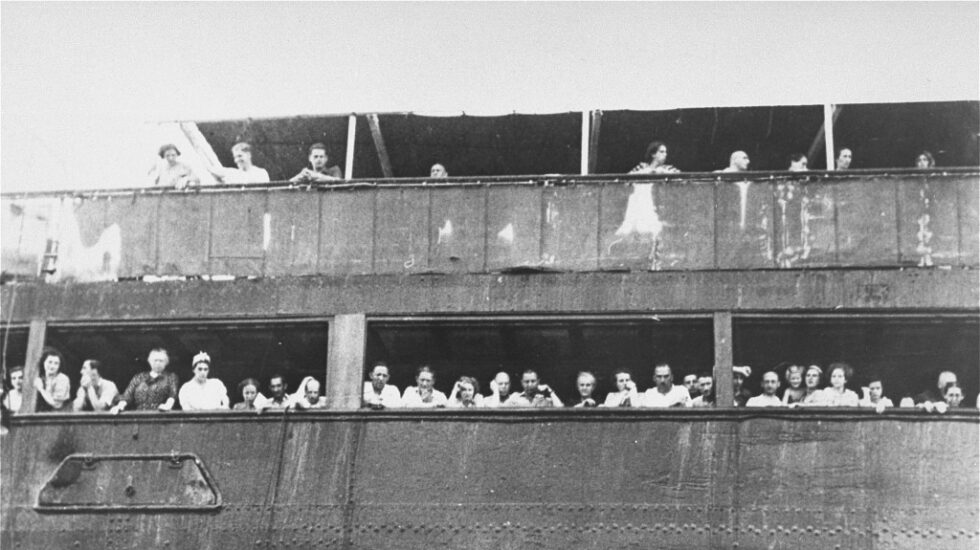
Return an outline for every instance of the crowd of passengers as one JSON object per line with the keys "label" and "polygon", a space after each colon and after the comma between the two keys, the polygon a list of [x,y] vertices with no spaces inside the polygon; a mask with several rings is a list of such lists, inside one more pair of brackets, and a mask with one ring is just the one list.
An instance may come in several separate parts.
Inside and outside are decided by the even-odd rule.
{"label": "crowd of passengers", "polygon": [[[577,396],[568,405],[532,369],[524,370],[520,379],[521,391],[513,391],[510,374],[499,371],[489,383],[490,394],[481,395],[479,381],[466,375],[455,381],[449,396],[435,388],[436,374],[429,366],[418,367],[414,384],[401,391],[389,383],[390,373],[387,363],[379,362],[374,365],[363,387],[362,404],[369,409],[436,408],[638,407],[657,408],[682,407],[715,407],[715,383],[710,373],[683,375],[682,384],[676,385],[672,368],[664,362],[654,365],[652,387],[641,392],[629,369],[618,369],[614,375],[615,390],[603,397],[596,393],[597,377],[589,372],[579,372],[576,379]],[[211,357],[202,351],[191,360],[193,377],[181,385],[176,374],[167,370],[170,360],[167,350],[156,347],[147,356],[148,369],[135,375],[121,394],[114,382],[101,376],[98,360],[87,360],[81,365],[79,382],[73,398],[70,379],[60,371],[65,360],[57,350],[45,348],[38,366],[39,376],[31,382],[37,394],[36,412],[102,411],[116,414],[126,410],[172,410],[177,404],[184,411],[228,410],[231,398],[223,381],[210,377]],[[837,362],[826,367],[783,364],[761,374],[761,393],[754,396],[744,387],[753,370],[748,366],[732,367],[733,400],[736,407],[868,407],[881,412],[892,405],[880,378],[869,378],[861,396],[846,386],[855,373],[849,364]],[[233,410],[314,409],[327,407],[319,381],[309,376],[303,379],[296,391],[290,395],[284,376],[276,373],[269,378],[265,395],[258,380],[249,377],[238,383]],[[941,371],[936,385],[913,397],[902,398],[898,406],[942,413],[961,406],[965,396],[954,371]],[[24,368],[16,367],[9,371],[9,387],[1,398],[4,411],[19,411],[24,398]]]}
{"label": "crowd of passengers", "polygon": [[[155,185],[180,189],[200,185],[202,180],[192,167],[180,160],[180,150],[173,144],[165,144],[159,148],[160,163],[152,168],[149,173]],[[236,168],[206,167],[218,183],[233,184],[268,183],[270,179],[268,171],[252,164],[252,149],[248,142],[238,142],[231,149]],[[310,146],[308,159],[309,167],[305,167],[288,181],[305,184],[337,182],[343,178],[340,168],[330,164],[326,146],[322,143],[316,143]],[[663,141],[653,141],[647,147],[643,161],[631,170],[629,174],[650,174],[679,173],[679,169],[667,163],[668,149]],[[728,166],[720,169],[715,172],[739,172],[749,170],[750,160],[746,151],[738,150],[730,155]],[[838,171],[850,170],[854,154],[850,147],[841,147],[837,151],[834,169]],[[794,153],[788,157],[786,170],[796,172],[808,170],[808,159],[803,153]],[[921,169],[935,168],[934,156],[928,151],[922,151],[915,156],[914,167]],[[430,167],[430,179],[449,178],[449,172],[444,163],[436,163]]]}

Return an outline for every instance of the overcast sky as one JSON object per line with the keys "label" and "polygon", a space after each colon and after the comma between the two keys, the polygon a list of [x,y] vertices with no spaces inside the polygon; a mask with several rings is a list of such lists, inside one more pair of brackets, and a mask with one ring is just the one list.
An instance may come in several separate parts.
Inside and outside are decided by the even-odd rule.
{"label": "overcast sky", "polygon": [[779,3],[757,2],[703,3],[423,3],[193,3],[111,4],[4,3],[0,9],[0,104],[2,108],[2,190],[120,187],[131,174],[143,172],[155,149],[141,133],[144,121],[209,120],[308,114],[385,111],[496,113],[608,109],[662,109],[676,107],[914,101],[977,100],[980,77],[980,12],[979,3]]}

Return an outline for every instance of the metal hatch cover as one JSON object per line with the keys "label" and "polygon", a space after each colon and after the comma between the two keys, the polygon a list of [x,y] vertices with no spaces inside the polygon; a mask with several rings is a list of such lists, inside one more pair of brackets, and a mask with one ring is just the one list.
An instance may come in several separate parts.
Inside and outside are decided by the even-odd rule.
{"label": "metal hatch cover", "polygon": [[206,512],[219,510],[222,505],[221,495],[208,470],[197,455],[189,453],[165,454],[113,454],[109,455],[73,454],[64,459],[40,491],[35,510],[44,513],[108,512]]}

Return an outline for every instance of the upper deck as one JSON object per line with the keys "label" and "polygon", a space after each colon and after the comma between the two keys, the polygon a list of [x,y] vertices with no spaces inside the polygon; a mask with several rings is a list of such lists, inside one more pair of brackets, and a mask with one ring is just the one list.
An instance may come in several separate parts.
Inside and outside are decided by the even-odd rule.
{"label": "upper deck", "polygon": [[656,176],[541,176],[481,178],[366,180],[328,186],[287,184],[208,187],[189,190],[142,189],[3,195],[2,263],[5,277],[81,282],[132,279],[148,276],[229,276],[242,277],[388,275],[437,273],[472,274],[531,271],[587,272],[612,271],[781,270],[827,268],[977,267],[980,262],[980,169],[953,169],[791,173],[787,172],[691,173]]}

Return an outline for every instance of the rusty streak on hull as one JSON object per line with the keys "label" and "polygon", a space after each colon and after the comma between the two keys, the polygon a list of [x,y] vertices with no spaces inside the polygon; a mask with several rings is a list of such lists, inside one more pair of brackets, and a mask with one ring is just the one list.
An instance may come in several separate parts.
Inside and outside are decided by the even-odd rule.
{"label": "rusty streak on hull", "polygon": [[[559,410],[537,414],[519,411],[372,413],[233,414],[21,417],[3,438],[3,548],[530,548],[609,548],[627,546],[685,549],[721,548],[850,549],[897,548],[976,548],[980,447],[977,412],[952,413],[941,419],[903,410],[877,415],[870,411],[627,411],[603,410]],[[191,452],[201,457],[224,498],[221,510],[213,513],[121,513],[45,515],[34,510],[39,490],[65,455],[91,453],[112,454]]]}

